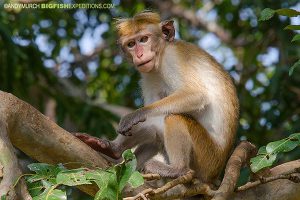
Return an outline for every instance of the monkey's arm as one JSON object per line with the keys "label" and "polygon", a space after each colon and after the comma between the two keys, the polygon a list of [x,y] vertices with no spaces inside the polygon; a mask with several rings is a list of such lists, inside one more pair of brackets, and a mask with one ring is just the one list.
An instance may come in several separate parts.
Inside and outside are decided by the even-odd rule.
{"label": "monkey's arm", "polygon": [[118,131],[121,134],[126,135],[130,135],[130,131],[133,126],[141,122],[145,121],[147,117],[162,115],[170,114],[174,114],[187,113],[192,111],[199,110],[203,109],[208,103],[207,96],[205,90],[186,89],[184,90],[180,90],[175,92],[169,96],[155,102],[142,108],[138,109],[132,113],[129,114],[122,118],[119,124]]}

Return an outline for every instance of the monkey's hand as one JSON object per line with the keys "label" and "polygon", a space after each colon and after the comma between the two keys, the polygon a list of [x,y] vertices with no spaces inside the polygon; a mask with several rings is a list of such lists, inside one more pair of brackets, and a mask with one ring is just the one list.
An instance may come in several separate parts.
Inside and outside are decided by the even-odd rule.
{"label": "monkey's hand", "polygon": [[140,109],[139,109],[135,111],[134,112],[127,115],[122,118],[119,124],[119,126],[117,132],[123,135],[127,136],[131,136],[130,130],[131,130],[133,126],[141,122],[144,122],[146,119],[146,113],[144,110]]}
{"label": "monkey's hand", "polygon": [[104,154],[114,159],[119,159],[121,156],[121,152],[116,151],[113,147],[110,141],[103,139],[94,137],[87,134],[81,133],[73,133],[74,135],[75,136],[82,141],[95,150]]}

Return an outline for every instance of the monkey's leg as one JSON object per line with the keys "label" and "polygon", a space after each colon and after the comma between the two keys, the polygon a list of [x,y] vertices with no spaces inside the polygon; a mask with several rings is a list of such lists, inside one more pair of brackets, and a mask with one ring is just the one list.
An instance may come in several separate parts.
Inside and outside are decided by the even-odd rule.
{"label": "monkey's leg", "polygon": [[[128,136],[118,135],[115,140],[111,141],[110,143],[113,148],[118,152],[119,152],[121,157],[122,152],[126,150],[134,147],[138,145],[138,146],[142,146],[144,144],[155,144],[159,143],[160,137],[158,131],[155,127],[156,126],[141,126],[144,124],[141,124],[141,125],[133,127],[131,131],[132,136]],[[138,155],[141,151],[148,151],[147,147],[142,150],[141,147],[138,151]],[[148,153],[143,153],[146,154]]]}
{"label": "monkey's leg", "polygon": [[134,153],[135,153],[137,160],[137,166],[138,170],[142,170],[144,166],[144,164],[154,156],[157,155],[158,152],[161,151],[162,147],[162,144],[159,143],[161,142],[157,142],[153,141],[152,143],[148,143],[144,144],[138,146]]}
{"label": "monkey's leg", "polygon": [[165,119],[164,140],[164,144],[166,152],[168,156],[169,164],[164,163],[156,160],[151,160],[147,162],[145,168],[147,172],[157,173],[164,177],[168,177],[173,178],[184,175],[189,171],[190,167],[190,162],[192,153],[193,143],[190,136],[188,128],[185,121],[186,121],[185,117],[178,115],[168,115]]}

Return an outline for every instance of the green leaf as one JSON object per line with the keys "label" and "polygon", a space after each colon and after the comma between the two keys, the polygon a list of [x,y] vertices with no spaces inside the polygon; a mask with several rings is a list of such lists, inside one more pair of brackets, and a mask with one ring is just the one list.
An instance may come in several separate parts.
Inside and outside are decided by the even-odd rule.
{"label": "green leaf", "polygon": [[136,187],[143,184],[143,178],[136,170],[137,162],[134,154],[129,150],[127,150],[122,153],[123,160],[121,163],[114,166],[106,170],[100,170],[102,169],[87,172],[85,175],[88,181],[92,181],[96,183],[100,189],[95,196],[95,200],[117,200],[122,199],[121,195],[123,189],[128,182],[133,186]]}
{"label": "green leaf", "polygon": [[117,179],[119,183],[119,192],[121,192],[127,183],[131,176],[135,171],[136,170],[137,162],[135,156],[130,149],[128,150],[126,150],[122,155],[122,156],[124,160],[125,161],[120,164],[115,166],[116,176],[117,174]]}
{"label": "green leaf", "polygon": [[41,182],[44,188],[46,188],[46,189],[51,187],[54,186],[53,184],[45,180],[42,180]]}
{"label": "green leaf", "polygon": [[97,192],[94,198],[94,200],[121,200],[122,198],[121,199],[121,194],[117,194],[114,190],[107,188],[109,187],[105,187],[103,188]]}
{"label": "green leaf", "polygon": [[111,181],[115,181],[117,183],[116,179],[116,175],[114,171],[110,170],[104,170],[98,169],[100,170],[96,170],[87,172],[85,176],[86,176],[87,180],[95,182],[99,188],[103,188],[104,187]]}
{"label": "green leaf", "polygon": [[57,184],[61,184],[69,186],[73,186],[87,184],[93,184],[88,180],[87,179],[85,175],[86,173],[86,169],[78,168],[80,169],[66,170],[61,172],[57,175],[56,180]]}
{"label": "green leaf", "polygon": [[300,140],[300,133],[296,133],[292,134],[288,137],[291,138],[295,138],[299,140]]}
{"label": "green leaf", "polygon": [[293,73],[296,67],[300,66],[300,59],[295,63],[293,65],[289,70],[289,75],[290,77]]}
{"label": "green leaf", "polygon": [[261,12],[260,16],[259,21],[264,21],[268,20],[273,17],[273,16],[275,13],[275,11],[274,10],[269,8],[266,8]]}
{"label": "green leaf", "polygon": [[250,166],[251,170],[255,173],[260,170],[266,167],[272,166],[272,165],[276,159],[277,155],[278,154],[271,154],[267,153],[266,146],[264,146],[260,148],[258,152],[258,156],[251,158],[250,162],[251,162]]}
{"label": "green leaf", "polygon": [[142,175],[137,171],[135,171],[131,176],[128,181],[129,184],[134,188],[138,187],[144,184],[144,180]]}
{"label": "green leaf", "polygon": [[27,167],[32,171],[36,172],[38,174],[46,174],[53,170],[53,169],[57,167],[54,166],[49,164],[43,163],[31,163],[33,164],[29,164]]}
{"label": "green leaf", "polygon": [[60,165],[56,166],[47,164],[45,163],[33,163],[28,165],[28,168],[32,171],[33,171],[37,173],[33,175],[28,177],[26,180],[31,183],[34,182],[42,180],[46,180],[52,183],[52,184],[56,184],[56,177],[58,173],[65,169]]}
{"label": "green leaf", "polygon": [[128,162],[135,159],[135,156],[130,149],[125,150],[122,154],[122,156],[125,162]]}
{"label": "green leaf", "polygon": [[300,30],[300,25],[289,25],[285,27],[284,30]]}
{"label": "green leaf", "polygon": [[67,198],[66,192],[61,190],[55,189],[54,190],[55,186],[53,186],[47,189],[41,194],[37,196],[33,197],[33,200],[66,200]]}
{"label": "green leaf", "polygon": [[250,160],[251,164],[251,166],[250,164],[251,169],[254,173],[266,167],[272,166],[272,165],[275,161],[278,153],[284,152],[288,152],[300,145],[300,133],[295,133],[293,134],[292,134],[287,138],[277,141],[272,142],[270,143],[266,146],[261,147],[258,152],[258,155]]}
{"label": "green leaf", "polygon": [[34,183],[27,182],[27,184],[28,190],[30,194],[32,197],[40,195],[42,192],[42,191],[44,188],[43,184],[39,181],[40,182],[32,182]]}
{"label": "green leaf", "polygon": [[266,167],[273,166],[271,165],[275,162],[277,155],[278,154],[267,154],[265,155],[259,155],[255,157],[250,159],[251,164],[250,166],[251,170],[255,173],[262,169]]}
{"label": "green leaf", "polygon": [[266,147],[267,146],[263,146],[261,147],[260,147],[257,154],[260,155],[267,154]]}
{"label": "green leaf", "polygon": [[299,40],[300,40],[300,34],[298,34],[294,36],[291,42],[293,42]]}
{"label": "green leaf", "polygon": [[277,14],[289,17],[295,17],[299,15],[300,15],[300,12],[293,9],[283,8],[281,9],[277,9],[276,12]]}
{"label": "green leaf", "polygon": [[91,171],[86,174],[87,179],[96,183],[100,189],[96,194],[94,200],[115,200],[122,199],[121,196],[121,192],[119,192],[118,187],[119,185],[117,179],[116,173],[113,169],[109,169],[107,170],[97,170]]}
{"label": "green leaf", "polygon": [[296,148],[299,144],[300,143],[298,138],[295,136],[290,136],[290,137],[277,141],[272,142],[267,145],[266,148],[267,152],[270,154],[275,154],[280,153],[287,152],[291,151]]}

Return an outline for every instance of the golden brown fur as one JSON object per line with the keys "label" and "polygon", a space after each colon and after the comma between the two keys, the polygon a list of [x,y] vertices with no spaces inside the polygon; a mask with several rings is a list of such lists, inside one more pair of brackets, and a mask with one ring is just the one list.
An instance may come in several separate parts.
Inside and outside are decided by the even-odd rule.
{"label": "golden brown fur", "polygon": [[151,12],[152,11],[145,11],[138,14],[131,18],[121,19],[117,19],[115,23],[119,37],[121,37],[135,34],[136,33],[141,30],[145,29],[145,26],[151,24],[159,24],[161,20],[159,14]]}

